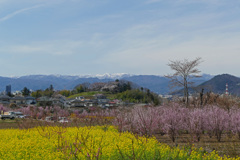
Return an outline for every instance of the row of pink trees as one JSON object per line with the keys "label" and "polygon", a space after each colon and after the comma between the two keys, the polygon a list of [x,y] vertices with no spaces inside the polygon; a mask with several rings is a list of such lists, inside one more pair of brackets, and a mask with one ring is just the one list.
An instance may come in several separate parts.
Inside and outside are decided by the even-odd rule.
{"label": "row of pink trees", "polygon": [[58,117],[68,117],[70,115],[69,111],[60,107],[56,106],[52,107],[53,106],[45,107],[30,106],[17,109],[13,109],[0,105],[0,110],[1,114],[8,111],[19,111],[23,113],[25,115],[27,115],[33,118],[37,119],[41,119],[46,117],[47,116],[52,116],[57,118]]}
{"label": "row of pink trees", "polygon": [[77,112],[75,113],[79,119],[80,118],[90,120],[89,124],[97,123],[93,121],[104,122],[105,119],[106,121],[106,117],[114,117],[112,121],[111,121],[113,125],[117,126],[120,132],[129,131],[138,134],[142,135],[151,136],[157,133],[164,134],[168,134],[171,139],[174,142],[179,134],[184,133],[189,133],[192,137],[196,137],[196,141],[200,141],[202,135],[206,133],[210,137],[215,136],[219,142],[220,141],[223,133],[232,133],[239,136],[240,140],[240,109],[234,107],[230,110],[225,110],[217,106],[206,106],[203,108],[186,108],[174,102],[171,106],[147,107],[141,107],[137,106],[131,109],[126,109],[121,108],[113,110],[102,110],[89,113],[85,111],[81,113]]}
{"label": "row of pink trees", "polygon": [[53,116],[56,120],[59,117],[66,117],[70,115],[68,111],[57,106],[53,107],[39,107],[33,106],[29,106],[27,107],[21,108],[18,110],[24,113],[22,114],[28,115],[33,118],[38,119],[42,119],[46,117],[47,116]]}
{"label": "row of pink trees", "polygon": [[129,131],[143,135],[150,136],[157,133],[164,134],[168,134],[172,140],[174,142],[179,134],[184,133],[189,133],[192,137],[196,137],[196,141],[200,141],[202,135],[207,134],[211,137],[215,135],[218,141],[220,141],[223,133],[232,133],[238,135],[240,140],[240,109],[235,108],[228,111],[225,110],[216,106],[207,106],[202,109],[197,108],[193,109],[186,108],[181,106],[177,104],[173,104],[172,106],[149,107],[147,108],[141,107],[137,107],[133,108],[130,112],[119,112],[114,120],[113,124],[119,127],[119,131]]}

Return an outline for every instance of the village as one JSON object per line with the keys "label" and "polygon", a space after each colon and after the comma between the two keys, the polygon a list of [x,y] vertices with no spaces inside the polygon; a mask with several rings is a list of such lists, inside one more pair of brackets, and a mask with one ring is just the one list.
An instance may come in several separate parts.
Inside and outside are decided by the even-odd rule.
{"label": "village", "polygon": [[62,108],[63,109],[73,109],[71,110],[82,108],[80,109],[91,107],[99,107],[103,109],[106,108],[111,108],[119,106],[123,106],[134,105],[134,103],[126,101],[122,101],[121,99],[114,99],[110,100],[106,95],[99,93],[93,95],[86,98],[83,96],[78,96],[72,97],[70,98],[63,95],[58,91],[54,91],[52,95],[48,96],[44,96],[36,97],[31,96],[30,92],[26,94],[22,93],[25,91],[18,91],[12,92],[11,89],[11,85],[7,85],[5,91],[1,93],[0,98],[0,105],[4,106],[5,107],[15,108],[31,106],[40,106],[44,107],[49,106],[57,106]]}
{"label": "village", "polygon": [[[62,108],[68,108],[66,109],[75,108],[80,108],[97,106],[103,108],[116,107],[122,105],[127,105],[130,104],[117,99],[113,100],[109,100],[105,95],[101,94],[99,94],[93,95],[91,99],[86,99],[85,97],[81,96],[75,98],[71,98],[69,99],[66,97],[60,94],[55,94],[50,97],[46,96],[44,96],[37,98],[30,96],[24,96],[20,94],[19,95],[19,91],[17,95],[12,94],[14,95],[12,96],[7,96],[10,94],[4,94],[0,95],[0,104],[6,107],[14,108],[15,107],[23,107],[31,105],[32,106],[58,106]],[[8,85],[5,93],[9,93],[9,87]]]}

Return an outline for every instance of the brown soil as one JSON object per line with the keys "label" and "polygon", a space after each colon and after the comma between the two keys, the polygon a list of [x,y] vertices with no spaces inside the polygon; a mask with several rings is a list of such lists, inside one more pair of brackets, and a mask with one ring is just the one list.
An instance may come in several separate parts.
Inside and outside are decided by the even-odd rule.
{"label": "brown soil", "polygon": [[18,128],[18,125],[15,120],[0,120],[0,129],[5,129]]}
{"label": "brown soil", "polygon": [[158,140],[159,142],[169,144],[167,145],[173,146],[188,147],[193,145],[198,148],[202,147],[205,151],[210,152],[214,150],[217,151],[220,156],[227,155],[231,156],[232,157],[240,156],[240,141],[237,136],[227,134],[223,134],[222,138],[220,142],[219,143],[214,135],[211,139],[208,135],[202,135],[200,141],[198,142],[192,138],[191,138],[190,134],[183,134],[177,137],[176,141],[174,144],[171,140],[168,135],[164,135],[156,134],[155,136]]}

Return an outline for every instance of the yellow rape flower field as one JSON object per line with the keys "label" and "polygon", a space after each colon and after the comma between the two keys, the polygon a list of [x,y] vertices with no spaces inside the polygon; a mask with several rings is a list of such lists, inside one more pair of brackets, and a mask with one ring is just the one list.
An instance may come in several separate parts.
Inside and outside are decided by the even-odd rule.
{"label": "yellow rape flower field", "polygon": [[94,126],[96,127],[79,127],[81,128],[73,127],[68,128],[58,127],[39,127],[31,129],[19,130],[21,129],[4,129],[0,130],[0,159],[7,160],[15,159],[19,160],[24,159],[31,159],[35,160],[40,159],[92,159],[110,159],[114,160],[121,159],[130,159],[128,160],[137,159],[149,160],[158,159],[192,159],[196,160],[201,159],[230,159],[230,158],[218,156],[216,152],[208,153],[205,152],[201,149],[188,149],[172,148],[167,145],[159,143],[155,138],[138,137],[128,132],[120,133],[112,126],[108,127]]}

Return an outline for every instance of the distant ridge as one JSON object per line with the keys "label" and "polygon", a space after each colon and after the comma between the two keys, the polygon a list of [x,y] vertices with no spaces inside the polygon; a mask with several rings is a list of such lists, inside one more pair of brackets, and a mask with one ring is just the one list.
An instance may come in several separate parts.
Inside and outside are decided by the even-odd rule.
{"label": "distant ridge", "polygon": [[227,82],[228,84],[228,89],[230,94],[239,96],[240,94],[240,78],[229,74],[221,74],[223,75],[218,75],[207,81],[198,86],[199,90],[200,88],[204,88],[205,90],[205,92],[210,91],[215,92],[213,93],[223,94],[225,93],[226,85]]}

